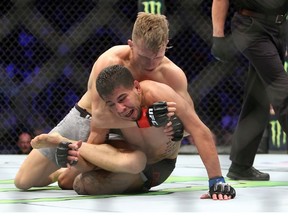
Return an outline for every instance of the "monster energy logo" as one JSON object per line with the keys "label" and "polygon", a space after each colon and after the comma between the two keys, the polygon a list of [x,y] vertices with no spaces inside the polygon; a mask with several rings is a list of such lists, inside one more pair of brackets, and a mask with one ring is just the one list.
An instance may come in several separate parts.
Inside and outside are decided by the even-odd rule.
{"label": "monster energy logo", "polygon": [[161,14],[162,8],[162,3],[158,1],[143,1],[142,4],[144,7],[144,12],[148,13],[157,14]]}
{"label": "monster energy logo", "polygon": [[[286,145],[287,138],[286,134],[282,129],[281,125],[280,124],[277,120],[272,120],[270,121],[271,129],[271,137],[272,145],[278,148],[282,147],[280,146],[282,145]],[[288,69],[288,63],[287,59],[284,63],[284,68],[287,73]]]}
{"label": "monster energy logo", "polygon": [[282,145],[286,145],[287,137],[285,132],[283,131],[282,130],[280,123],[276,120],[272,120],[270,121],[271,129],[271,137],[272,145],[278,148],[282,147],[280,146]]}
{"label": "monster energy logo", "polygon": [[[282,128],[280,124],[277,120],[272,120],[270,121],[271,129],[271,139],[272,145],[276,147],[276,148],[280,148],[282,144],[283,145],[286,145],[287,137],[286,133],[282,130]],[[284,68],[287,73],[288,65],[287,59],[284,63]]]}

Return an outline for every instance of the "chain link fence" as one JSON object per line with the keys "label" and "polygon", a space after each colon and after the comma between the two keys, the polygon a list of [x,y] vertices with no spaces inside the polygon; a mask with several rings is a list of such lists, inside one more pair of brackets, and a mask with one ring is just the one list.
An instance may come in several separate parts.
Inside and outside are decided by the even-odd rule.
{"label": "chain link fence", "polygon": [[[0,5],[0,148],[1,153],[13,151],[18,135],[22,131],[28,131],[34,135],[49,131],[63,118],[79,99],[86,90],[86,84],[93,64],[99,55],[112,46],[127,43],[127,39],[131,38],[132,27],[137,15],[138,10],[148,10],[156,1],[148,1],[141,5],[138,0],[71,0],[67,1],[45,0],[1,0]],[[200,117],[214,133],[217,140],[217,145],[228,145],[230,141],[230,136],[235,127],[240,110],[247,63],[239,54],[233,61],[224,64],[215,60],[210,53],[212,29],[211,22],[211,8],[212,0],[165,0],[165,7],[154,10],[165,13],[170,23],[170,45],[174,48],[167,50],[167,56],[185,71],[189,82],[189,91],[195,103],[196,110]],[[232,14],[233,7],[227,21],[229,21]]]}

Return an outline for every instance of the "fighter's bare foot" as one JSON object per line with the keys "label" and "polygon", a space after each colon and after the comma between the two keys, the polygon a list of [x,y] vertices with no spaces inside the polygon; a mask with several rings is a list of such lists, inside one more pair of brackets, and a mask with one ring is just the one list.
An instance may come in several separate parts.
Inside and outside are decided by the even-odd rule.
{"label": "fighter's bare foot", "polygon": [[57,133],[54,133],[50,134],[41,134],[37,136],[33,139],[31,140],[31,144],[33,148],[37,149],[41,148],[45,148],[50,147],[48,148],[55,147],[53,148],[57,147],[58,144],[63,141],[69,141],[69,140],[61,136],[61,135]]}

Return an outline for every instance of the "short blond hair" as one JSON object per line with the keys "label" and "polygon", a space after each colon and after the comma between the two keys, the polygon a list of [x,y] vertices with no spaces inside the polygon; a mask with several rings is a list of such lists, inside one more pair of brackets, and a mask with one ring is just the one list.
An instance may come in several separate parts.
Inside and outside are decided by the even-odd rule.
{"label": "short blond hair", "polygon": [[165,15],[148,13],[143,12],[139,12],[137,16],[137,18],[134,24],[132,34],[132,40],[136,42],[140,40],[144,42],[148,49],[150,49],[155,52],[157,52],[162,48],[167,45],[167,42],[169,38],[169,24],[167,19]]}

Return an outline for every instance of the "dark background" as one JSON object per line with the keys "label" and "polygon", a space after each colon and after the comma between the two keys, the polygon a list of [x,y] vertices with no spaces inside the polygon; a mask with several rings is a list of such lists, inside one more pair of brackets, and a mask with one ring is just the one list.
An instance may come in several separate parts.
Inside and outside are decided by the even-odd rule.
{"label": "dark background", "polygon": [[[35,135],[40,133],[47,132],[52,128],[63,118],[79,99],[86,90],[86,84],[93,64],[99,55],[112,46],[127,43],[138,11],[138,0],[71,0],[67,1],[45,0],[1,0],[0,5],[0,148],[1,153],[12,151],[15,145],[18,134],[22,131],[29,131]],[[210,51],[212,39],[211,12],[211,6],[212,0],[165,0],[165,12],[170,24],[170,45],[174,48],[167,50],[167,56],[185,71],[189,82],[189,91],[195,103],[196,110],[200,117],[214,133],[217,139],[217,145],[230,145],[231,133],[234,129],[240,110],[247,63],[239,54],[232,61],[224,64],[215,60],[211,55]],[[230,9],[227,25],[227,36],[230,31],[229,24],[233,10],[233,4]]]}

